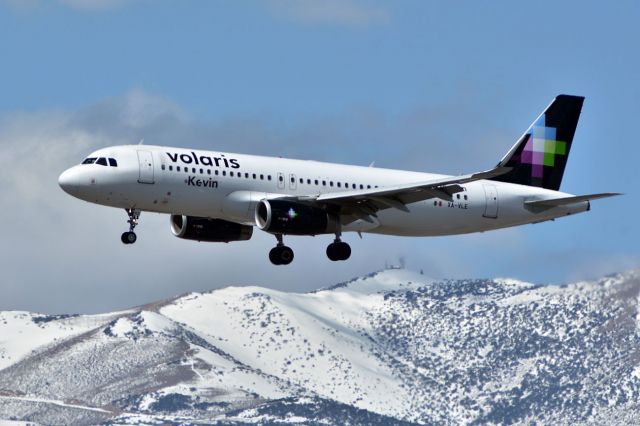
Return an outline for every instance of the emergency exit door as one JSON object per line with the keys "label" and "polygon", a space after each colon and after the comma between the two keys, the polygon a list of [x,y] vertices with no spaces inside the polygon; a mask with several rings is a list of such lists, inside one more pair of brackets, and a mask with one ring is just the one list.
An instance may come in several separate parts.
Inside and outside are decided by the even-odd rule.
{"label": "emergency exit door", "polygon": [[486,203],[485,211],[483,216],[489,218],[497,218],[498,212],[498,196],[496,186],[489,184],[485,184],[484,187]]}

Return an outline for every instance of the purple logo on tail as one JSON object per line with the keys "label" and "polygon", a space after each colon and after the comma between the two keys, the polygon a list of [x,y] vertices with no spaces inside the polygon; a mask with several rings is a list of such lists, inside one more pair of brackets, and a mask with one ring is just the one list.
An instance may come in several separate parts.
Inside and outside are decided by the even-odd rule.
{"label": "purple logo on tail", "polygon": [[530,164],[532,167],[532,177],[537,178],[542,178],[543,174],[544,166],[554,167],[556,155],[567,155],[567,142],[556,140],[556,127],[545,127],[545,119],[544,115],[531,127],[527,135],[528,139],[521,155],[520,162],[524,164]]}

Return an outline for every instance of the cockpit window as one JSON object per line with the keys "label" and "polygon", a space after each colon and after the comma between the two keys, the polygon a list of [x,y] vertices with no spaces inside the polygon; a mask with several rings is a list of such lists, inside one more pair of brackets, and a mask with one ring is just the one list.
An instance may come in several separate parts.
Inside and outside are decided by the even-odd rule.
{"label": "cockpit window", "polygon": [[96,159],[95,157],[93,158],[87,158],[81,163],[84,164],[91,164],[95,163]]}
{"label": "cockpit window", "polygon": [[109,165],[112,167],[116,167],[118,166],[117,161],[113,158],[109,158],[108,161],[109,161]]}
{"label": "cockpit window", "polygon": [[103,166],[107,166],[107,160],[105,158],[101,157],[96,161],[96,164],[98,164]]}

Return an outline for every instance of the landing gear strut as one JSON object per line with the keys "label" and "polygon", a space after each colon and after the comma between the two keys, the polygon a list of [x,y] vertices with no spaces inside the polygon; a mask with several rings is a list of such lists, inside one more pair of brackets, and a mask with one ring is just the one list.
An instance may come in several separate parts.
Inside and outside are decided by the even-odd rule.
{"label": "landing gear strut", "polygon": [[281,234],[275,234],[278,241],[277,246],[269,252],[269,258],[271,262],[275,265],[287,265],[291,263],[294,257],[294,251],[289,247],[285,246],[283,242],[283,238]]}
{"label": "landing gear strut", "polygon": [[125,244],[132,244],[136,242],[137,238],[136,234],[133,232],[139,221],[140,210],[130,209],[125,209],[129,218],[130,219],[126,222],[129,223],[129,231],[123,233],[121,237],[121,241]]}
{"label": "landing gear strut", "polygon": [[341,240],[341,233],[337,232],[333,243],[329,244],[326,250],[327,257],[332,261],[342,261],[346,260],[350,257],[351,253],[351,249],[349,245]]}

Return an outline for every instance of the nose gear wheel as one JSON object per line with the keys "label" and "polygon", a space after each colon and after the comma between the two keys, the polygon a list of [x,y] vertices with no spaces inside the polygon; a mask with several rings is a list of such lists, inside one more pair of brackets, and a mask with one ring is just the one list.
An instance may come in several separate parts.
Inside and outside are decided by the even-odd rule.
{"label": "nose gear wheel", "polygon": [[139,224],[140,210],[132,209],[126,209],[127,214],[129,218],[127,222],[129,225],[129,231],[125,232],[121,235],[121,239],[122,243],[127,244],[134,244],[137,240],[137,236],[134,231],[135,227]]}

